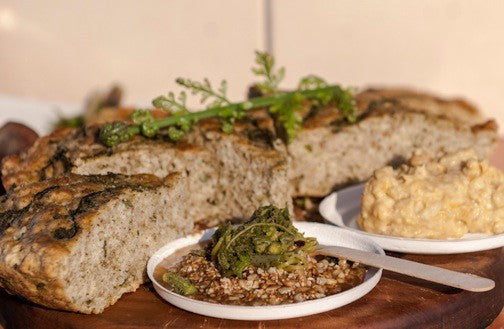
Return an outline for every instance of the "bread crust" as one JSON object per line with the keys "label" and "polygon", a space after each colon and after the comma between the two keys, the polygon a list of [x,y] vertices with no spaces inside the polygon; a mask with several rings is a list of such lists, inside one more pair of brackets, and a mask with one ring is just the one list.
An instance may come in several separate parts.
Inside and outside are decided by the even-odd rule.
{"label": "bread crust", "polygon": [[[388,112],[392,113],[396,112],[411,111],[424,113],[435,120],[439,118],[443,118],[453,122],[462,127],[473,126],[481,126],[489,123],[493,123],[485,127],[490,131],[497,132],[497,126],[494,120],[486,120],[479,110],[465,99],[458,98],[450,99],[441,98],[431,94],[407,89],[391,88],[387,89],[383,88],[370,88],[361,92],[356,95],[356,102],[358,115],[362,121],[371,116],[382,115]],[[333,108],[325,108],[317,111],[317,113],[308,113],[303,124],[303,128],[314,128],[326,126],[340,122],[344,119],[339,111]]]}

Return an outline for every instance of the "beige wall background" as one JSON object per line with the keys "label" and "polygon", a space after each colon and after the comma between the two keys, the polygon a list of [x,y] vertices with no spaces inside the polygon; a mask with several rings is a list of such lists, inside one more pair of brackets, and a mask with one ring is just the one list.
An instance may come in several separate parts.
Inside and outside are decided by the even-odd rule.
{"label": "beige wall background", "polygon": [[497,118],[500,126],[504,128],[504,1],[400,0],[377,1],[327,0],[256,0],[246,1],[224,0],[201,1],[191,0],[149,0],[141,2],[130,0],[89,1],[61,0],[42,1],[0,0],[0,94],[6,97],[19,97],[43,101],[47,104],[79,104],[85,95],[95,88],[103,88],[114,82],[120,82],[126,89],[126,102],[136,105],[146,105],[154,97],[174,88],[173,80],[180,75],[197,79],[207,77],[216,82],[222,78],[227,78],[231,97],[241,99],[253,77],[250,72],[254,49],[269,49],[287,69],[286,87],[294,86],[301,75],[316,73],[332,82],[361,87],[372,85],[408,86],[436,92],[446,96],[464,96],[480,107],[489,116]]}

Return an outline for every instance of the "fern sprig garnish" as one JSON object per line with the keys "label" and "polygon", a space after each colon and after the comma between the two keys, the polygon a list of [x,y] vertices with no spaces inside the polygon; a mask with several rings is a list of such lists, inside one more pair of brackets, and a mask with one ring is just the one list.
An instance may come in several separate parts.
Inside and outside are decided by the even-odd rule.
{"label": "fern sprig garnish", "polygon": [[190,90],[192,95],[201,95],[200,102],[201,104],[205,104],[209,100],[213,101],[206,107],[209,108],[230,104],[232,102],[226,97],[227,89],[227,84],[226,80],[222,80],[218,89],[214,90],[208,78],[204,78],[203,82],[198,82],[190,79],[179,78],[175,79],[177,84]]}
{"label": "fern sprig garnish", "polygon": [[165,110],[174,115],[182,115],[186,114],[190,112],[186,105],[186,101],[187,97],[186,93],[182,91],[176,98],[174,92],[169,92],[167,96],[159,96],[152,101],[152,104],[157,108]]}
{"label": "fern sprig garnish", "polygon": [[323,88],[328,86],[328,83],[323,79],[322,78],[315,75],[309,75],[300,79],[300,81],[298,85],[298,89],[301,90],[307,90],[312,89]]}
{"label": "fern sprig garnish", "polygon": [[295,137],[298,131],[301,130],[303,118],[299,112],[303,109],[304,103],[306,99],[302,93],[297,92],[286,98],[282,101],[269,107],[269,112],[276,116],[277,120],[281,122],[283,126],[287,138],[287,142],[291,142]]}
{"label": "fern sprig garnish", "polygon": [[[183,90],[176,98],[174,92],[169,92],[167,96],[159,96],[151,102],[157,108],[163,109],[179,119],[179,120],[167,128],[167,133],[169,138],[174,141],[177,141],[184,137],[192,128],[196,121],[192,121],[184,117],[190,113],[190,111],[186,105],[187,95]],[[147,137],[153,137],[159,131],[159,127],[153,123],[154,119],[145,119],[140,124],[135,122],[134,118],[136,110],[132,115],[133,122],[140,125],[141,134]],[[146,134],[146,132],[152,134],[152,136]]]}
{"label": "fern sprig garnish", "polygon": [[339,110],[347,120],[348,122],[353,123],[357,121],[356,103],[355,98],[355,88],[351,88],[341,89],[341,90],[338,94],[336,98]]}
{"label": "fern sprig garnish", "polygon": [[283,80],[285,76],[285,68],[281,67],[276,73],[274,69],[275,64],[275,60],[273,56],[269,53],[265,52],[256,51],[256,61],[257,67],[252,67],[252,72],[256,75],[263,78],[264,80],[256,84],[263,94],[268,95],[276,93],[279,91],[278,86]]}
{"label": "fern sprig garnish", "polygon": [[340,112],[348,122],[355,122],[357,118],[355,100],[353,94],[353,89],[344,89],[337,85],[329,85],[321,78],[314,76],[308,76],[300,80],[297,90],[290,92],[280,92],[279,85],[285,75],[285,71],[282,67],[276,71],[274,58],[269,54],[261,52],[256,52],[256,66],[252,71],[263,80],[257,84],[265,96],[252,98],[243,102],[231,102],[227,96],[227,85],[224,79],[217,90],[213,88],[209,80],[205,79],[201,82],[179,78],[176,82],[194,95],[201,95],[201,103],[206,104],[206,108],[196,111],[190,111],[186,105],[186,93],[182,92],[177,96],[171,92],[166,96],[160,96],[153,100],[153,106],[168,111],[173,115],[155,120],[149,110],[135,110],[131,117],[133,124],[128,124],[124,122],[114,122],[105,124],[100,131],[100,139],[106,146],[113,146],[119,143],[130,140],[133,136],[141,134],[147,137],[153,137],[162,129],[166,129],[168,137],[175,142],[185,136],[199,120],[210,118],[219,118],[221,122],[221,127],[224,132],[229,133],[233,131],[236,120],[246,116],[248,110],[262,108],[266,108],[273,118],[282,126],[286,136],[287,142],[291,142],[302,127],[303,118],[301,112],[308,102],[312,106],[326,106],[332,104],[337,107]]}

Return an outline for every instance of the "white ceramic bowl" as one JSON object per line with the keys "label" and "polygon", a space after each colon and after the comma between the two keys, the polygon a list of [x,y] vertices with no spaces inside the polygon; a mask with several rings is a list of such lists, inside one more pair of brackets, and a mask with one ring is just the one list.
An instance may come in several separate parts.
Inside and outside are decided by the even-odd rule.
{"label": "white ceramic bowl", "polygon": [[[360,298],[373,289],[380,279],[383,270],[369,267],[363,283],[353,288],[337,294],[319,299],[290,304],[270,306],[241,306],[217,304],[195,300],[175,293],[163,287],[153,276],[154,269],[162,260],[177,250],[184,247],[208,240],[216,229],[211,229],[202,233],[189,236],[171,242],[160,249],[150,258],[147,267],[148,276],[152,281],[155,289],[161,297],[170,303],[182,309],[207,316],[220,318],[242,320],[270,320],[300,317],[323,312],[343,306]],[[331,225],[305,222],[296,222],[294,225],[307,236],[316,237],[320,244],[329,245],[338,245],[373,252],[379,254],[384,254],[384,250],[372,241],[355,233]]]}

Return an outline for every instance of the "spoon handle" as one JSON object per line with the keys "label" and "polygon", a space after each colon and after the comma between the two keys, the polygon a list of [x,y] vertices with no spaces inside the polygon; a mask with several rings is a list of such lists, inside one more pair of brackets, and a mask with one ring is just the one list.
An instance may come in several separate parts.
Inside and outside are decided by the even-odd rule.
{"label": "spoon handle", "polygon": [[406,275],[470,291],[477,292],[489,291],[495,287],[495,281],[471,274],[463,273],[402,259],[354,249],[338,246],[321,246],[314,252],[317,254],[342,258],[374,267],[381,268]]}

